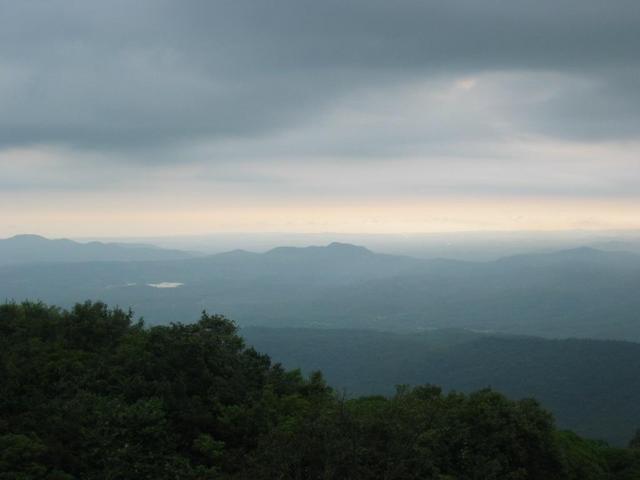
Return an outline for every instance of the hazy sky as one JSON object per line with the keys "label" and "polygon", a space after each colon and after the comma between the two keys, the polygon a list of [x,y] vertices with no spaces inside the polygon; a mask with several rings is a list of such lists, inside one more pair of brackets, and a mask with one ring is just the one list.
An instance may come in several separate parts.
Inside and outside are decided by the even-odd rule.
{"label": "hazy sky", "polygon": [[29,232],[60,236],[191,234],[228,231],[373,232],[422,232],[467,230],[640,228],[640,0],[344,0],[60,1],[0,0],[0,236]]}

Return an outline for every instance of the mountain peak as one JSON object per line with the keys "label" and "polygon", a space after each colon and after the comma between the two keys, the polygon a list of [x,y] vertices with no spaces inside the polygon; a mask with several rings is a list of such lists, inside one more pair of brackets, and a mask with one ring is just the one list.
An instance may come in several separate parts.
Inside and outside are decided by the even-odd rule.
{"label": "mountain peak", "polygon": [[364,247],[346,243],[337,242],[333,242],[325,246],[292,247],[277,247],[265,253],[272,255],[283,255],[292,254],[296,255],[307,254],[336,254],[359,255],[372,254],[371,251]]}
{"label": "mountain peak", "polygon": [[346,243],[337,242],[333,242],[329,244],[324,248],[335,250],[338,250],[346,252],[348,251],[356,253],[364,253],[368,254],[373,253],[365,247]]}
{"label": "mountain peak", "polygon": [[5,239],[5,240],[10,241],[48,241],[49,239],[40,235],[34,234],[18,234],[11,237]]}

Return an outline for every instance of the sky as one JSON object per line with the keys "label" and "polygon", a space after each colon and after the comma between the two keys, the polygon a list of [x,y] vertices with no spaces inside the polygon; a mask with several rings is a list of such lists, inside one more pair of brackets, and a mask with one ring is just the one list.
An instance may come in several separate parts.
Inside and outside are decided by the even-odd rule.
{"label": "sky", "polygon": [[0,1],[0,237],[29,232],[53,236],[137,236],[256,232],[425,233],[467,231],[640,229],[640,3],[636,0],[255,0]]}

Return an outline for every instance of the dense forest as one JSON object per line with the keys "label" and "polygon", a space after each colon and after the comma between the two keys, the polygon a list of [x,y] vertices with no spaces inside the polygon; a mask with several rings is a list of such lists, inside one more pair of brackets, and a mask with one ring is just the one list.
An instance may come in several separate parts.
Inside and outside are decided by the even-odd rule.
{"label": "dense forest", "polygon": [[489,389],[468,393],[445,393],[436,386],[397,387],[395,395],[345,398],[331,389],[318,371],[305,378],[298,370],[289,371],[244,344],[234,323],[220,316],[203,314],[197,323],[147,327],[127,312],[98,303],[79,304],[67,311],[35,302],[0,306],[0,478],[5,479],[361,479],[501,479],[640,479],[640,435],[626,448],[616,448],[556,429],[552,416],[532,398],[515,401]]}
{"label": "dense forest", "polygon": [[392,394],[395,384],[418,385],[428,383],[439,385],[445,391],[453,390],[470,392],[490,386],[511,398],[534,397],[552,412],[559,427],[569,429],[585,437],[604,440],[616,446],[626,446],[640,422],[640,343],[584,339],[553,339],[474,332],[462,329],[437,329],[409,334],[365,330],[333,329],[242,327],[241,334],[247,343],[288,368],[300,368],[305,375],[319,369],[333,388],[350,395]]}

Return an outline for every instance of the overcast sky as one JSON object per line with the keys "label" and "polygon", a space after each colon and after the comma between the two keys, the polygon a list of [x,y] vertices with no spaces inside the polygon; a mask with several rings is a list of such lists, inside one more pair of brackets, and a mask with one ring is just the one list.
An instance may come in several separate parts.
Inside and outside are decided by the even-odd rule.
{"label": "overcast sky", "polygon": [[344,0],[60,1],[0,0],[0,236],[29,232],[55,236],[118,236],[231,232],[420,232],[473,230],[600,229],[640,229],[640,0]]}

